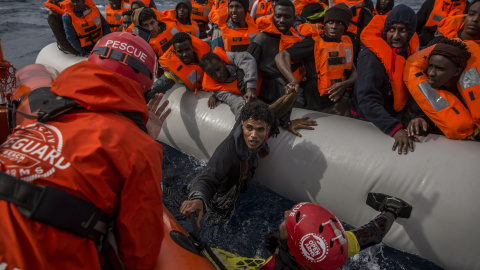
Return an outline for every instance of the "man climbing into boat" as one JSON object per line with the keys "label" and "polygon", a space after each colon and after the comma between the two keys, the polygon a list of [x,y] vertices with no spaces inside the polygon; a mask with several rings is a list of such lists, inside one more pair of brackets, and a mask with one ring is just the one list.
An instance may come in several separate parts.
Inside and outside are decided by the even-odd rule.
{"label": "man climbing into boat", "polygon": [[65,32],[67,39],[72,46],[82,56],[87,56],[100,38],[110,33],[110,26],[109,24],[97,8],[92,0],[73,0],[65,3],[65,12],[62,17]]}
{"label": "man climbing into boat", "polygon": [[472,41],[463,41],[446,39],[413,55],[407,61],[404,73],[405,82],[413,98],[408,103],[405,110],[404,122],[409,136],[424,135],[429,133],[442,134],[451,139],[468,139],[480,141],[480,107],[476,101],[476,97],[480,96],[479,76],[480,64],[479,60],[480,54],[480,46]]}
{"label": "man climbing into boat", "polygon": [[213,92],[208,101],[208,108],[215,109],[217,99],[229,105],[236,119],[240,116],[241,109],[245,103],[251,101],[257,97],[258,90],[260,90],[257,78],[257,67],[255,59],[247,52],[226,52],[218,46],[213,51],[202,56],[199,66],[205,71],[203,78],[202,85],[202,90]]}
{"label": "man climbing into boat", "polygon": [[200,90],[204,72],[198,65],[202,56],[210,51],[210,46],[202,40],[183,32],[175,34],[171,41],[172,45],[159,59],[159,63],[165,72],[154,84],[152,91],[147,95],[150,99],[157,93],[163,93],[172,88],[175,83],[184,83],[188,89],[195,91]]}
{"label": "man climbing into boat", "polygon": [[[162,194],[159,183],[162,179],[162,146],[150,137],[156,138],[169,111],[163,114],[166,103],[156,111],[162,95],[157,96],[147,108],[143,94],[153,83],[157,61],[153,51],[143,39],[130,33],[115,32],[99,40],[88,59],[65,69],[55,80],[51,88],[38,89],[31,93],[44,95],[43,103],[37,105],[31,100],[30,106],[39,106],[38,119],[25,121],[19,125],[0,148],[0,232],[0,265],[2,269],[103,269],[101,262],[107,266],[122,263],[125,269],[152,269],[158,258],[163,236],[163,217]],[[99,250],[110,246],[115,248],[99,257]],[[111,242],[116,239],[116,246]],[[107,237],[109,229],[112,234]]]}
{"label": "man climbing into boat", "polygon": [[373,197],[382,199],[376,207],[381,213],[365,225],[350,231],[345,231],[339,219],[327,209],[317,204],[306,202],[296,204],[292,209],[284,213],[285,220],[279,225],[279,230],[269,234],[265,245],[273,254],[259,270],[297,270],[301,269],[320,270],[332,270],[341,268],[348,259],[366,248],[380,243],[390,229],[394,221],[398,218],[409,218],[411,206],[398,198],[373,192]]}
{"label": "man climbing into boat", "polygon": [[258,158],[266,156],[269,152],[269,148],[266,141],[273,123],[274,117],[273,113],[267,105],[259,100],[255,100],[246,104],[243,108],[239,119],[229,135],[216,149],[202,173],[189,185],[190,189],[188,199],[181,204],[180,212],[188,218],[192,213],[196,213],[197,217],[197,226],[200,226],[200,222],[205,212],[209,209],[220,217],[211,219],[215,225],[223,226],[229,221],[234,212],[236,202],[240,194],[246,191],[249,182],[254,175],[258,162]]}
{"label": "man climbing into boat", "polygon": [[[301,41],[301,38],[292,27],[295,15],[295,7],[289,0],[281,0],[275,3],[274,14],[264,18],[259,18],[257,21],[258,27],[260,31],[255,38],[250,44],[247,50],[255,59],[259,69],[262,74],[262,85],[261,83],[259,98],[270,105],[285,94],[285,87],[288,82],[280,72],[275,63],[275,57],[279,51],[283,51],[288,48]],[[298,136],[301,136],[297,130],[302,128],[312,130],[316,122],[308,119],[308,117],[297,119],[290,121],[290,112],[278,120],[281,126]],[[289,61],[290,68],[294,73],[296,79],[301,81],[305,74],[305,70],[302,63],[292,64]]]}

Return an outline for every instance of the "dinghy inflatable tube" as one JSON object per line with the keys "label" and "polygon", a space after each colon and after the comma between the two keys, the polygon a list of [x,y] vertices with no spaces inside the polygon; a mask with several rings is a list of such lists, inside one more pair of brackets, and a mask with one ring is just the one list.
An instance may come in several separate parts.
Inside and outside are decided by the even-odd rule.
{"label": "dinghy inflatable tube", "polygon": [[[480,142],[450,140],[442,136],[432,135],[420,137],[421,143],[415,143],[415,151],[404,155],[398,155],[397,151],[392,151],[393,139],[379,131],[373,124],[358,120],[301,109],[293,109],[292,118],[309,117],[318,123],[314,131],[301,130],[302,137],[298,137],[282,129],[278,137],[269,139],[270,155],[261,160],[254,179],[285,197],[297,202],[309,201],[321,204],[330,210],[342,220],[355,226],[361,226],[379,214],[365,204],[368,192],[384,193],[401,198],[414,207],[410,219],[398,219],[384,240],[389,246],[417,254],[448,269],[480,269],[480,261],[477,257],[480,252],[480,233],[477,228],[480,221],[480,212],[476,207],[480,202],[480,196],[476,196],[480,189]],[[220,143],[229,133],[234,123],[234,117],[227,105],[221,104],[214,109],[209,109],[206,102],[211,94],[199,91],[198,98],[182,84],[178,84],[166,93],[172,112],[166,121],[158,139],[206,162]],[[36,62],[51,66],[60,71],[64,69],[62,57],[66,57],[65,61],[71,61],[70,56],[54,50],[46,51],[50,44],[39,55]],[[77,62],[84,59],[76,57]]]}

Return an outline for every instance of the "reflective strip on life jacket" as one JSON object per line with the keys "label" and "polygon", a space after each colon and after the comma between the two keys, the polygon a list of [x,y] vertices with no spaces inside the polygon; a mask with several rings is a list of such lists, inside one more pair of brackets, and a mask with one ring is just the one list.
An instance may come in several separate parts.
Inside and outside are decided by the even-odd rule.
{"label": "reflective strip on life jacket", "polygon": [[122,23],[122,14],[124,10],[125,9],[113,10],[110,6],[110,4],[107,5],[105,12],[106,16],[105,20],[109,23],[111,32],[116,32],[121,25]]}
{"label": "reflective strip on life jacket", "polygon": [[195,1],[192,1],[192,7],[191,20],[197,22],[197,23],[201,32],[205,32],[208,28],[208,24],[209,20],[208,16],[212,8],[213,3],[209,0],[204,4],[200,4]]}
{"label": "reflective strip on life jacket", "polygon": [[[174,46],[170,46],[170,48],[159,58],[159,62],[161,66],[167,69],[181,79],[190,90],[194,90],[201,89],[201,84],[203,77],[204,73],[202,69],[196,64],[192,64],[186,65],[177,57],[174,51]],[[194,50],[199,60],[206,53],[210,52],[210,46],[203,41],[191,35],[191,37]]]}
{"label": "reflective strip on life jacket", "polygon": [[[478,58],[470,59],[465,70],[462,74],[457,85],[460,93],[467,104],[468,108],[452,93],[446,90],[436,89],[432,88],[428,82],[428,78],[423,72],[428,66],[428,56],[436,45],[427,48],[409,57],[405,66],[404,77],[405,82],[412,96],[425,114],[433,121],[448,138],[453,139],[464,139],[469,136],[474,132],[476,126],[480,126],[480,105],[475,97],[480,95],[480,76],[477,69],[478,65]],[[475,43],[470,41],[468,45],[469,49],[472,53],[472,58],[474,53],[480,53],[480,49]]]}
{"label": "reflective strip on life jacket", "polygon": [[91,9],[84,10],[82,18],[77,17],[74,12],[73,6],[70,2],[65,5],[65,12],[69,14],[72,20],[72,24],[76,32],[81,44],[81,47],[86,47],[95,44],[103,35],[101,17],[101,15],[99,11],[91,0],[86,0],[84,4]]}
{"label": "reflective strip on life jacket", "polygon": [[435,26],[442,20],[447,17],[463,14],[466,7],[466,0],[442,0],[440,1],[435,1],[433,9],[429,16],[429,17],[425,25],[427,27]]}
{"label": "reflective strip on life jacket", "polygon": [[325,42],[320,35],[316,34],[311,36],[315,42],[315,63],[317,75],[317,82],[318,90],[321,96],[328,94],[327,89],[335,83],[345,81],[347,78],[346,74],[352,69],[353,63],[353,46],[349,36],[342,36],[341,42]]}
{"label": "reflective strip on life jacket", "polygon": [[[437,26],[437,31],[443,35],[445,37],[451,39],[455,38],[459,38],[458,34],[459,32],[460,31],[464,29],[464,20],[467,15],[463,14],[462,15],[450,16],[442,20]],[[480,40],[472,40],[478,44],[480,44]]]}
{"label": "reflective strip on life jacket", "polygon": [[222,33],[222,37],[225,51],[231,51],[235,52],[246,51],[251,40],[255,37],[258,32],[257,27],[252,17],[247,13],[245,20],[248,28],[236,29],[231,29],[226,25],[226,21],[219,24],[219,28],[221,29]]}

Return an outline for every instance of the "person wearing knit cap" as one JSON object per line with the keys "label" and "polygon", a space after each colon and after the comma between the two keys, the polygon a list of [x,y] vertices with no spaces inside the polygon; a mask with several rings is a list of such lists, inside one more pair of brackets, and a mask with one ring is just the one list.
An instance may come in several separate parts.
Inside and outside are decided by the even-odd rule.
{"label": "person wearing knit cap", "polygon": [[212,41],[211,46],[213,51],[217,46],[220,47],[226,51],[238,52],[247,50],[248,46],[258,32],[257,26],[249,13],[249,0],[228,0],[228,7],[217,9],[214,14],[211,14],[211,21],[213,25]]}
{"label": "person wearing knit cap", "polygon": [[323,24],[325,14],[328,9],[328,6],[323,6],[319,3],[315,3],[313,4],[309,4],[305,6],[302,10],[301,15],[303,17],[307,20],[308,23],[314,24],[319,23]]}
{"label": "person wearing knit cap", "polygon": [[[410,42],[415,33],[416,21],[415,12],[408,6],[401,4],[393,8],[386,18],[382,28],[377,29],[374,23],[366,27],[362,36],[362,41],[365,46],[358,56],[358,78],[349,101],[351,109],[352,117],[371,122],[380,130],[394,139],[392,150],[398,149],[398,154],[407,154],[409,149],[413,152],[415,137],[409,137],[401,122],[404,107],[408,101],[409,95],[403,83],[403,69],[406,58],[417,50],[418,44],[414,45],[414,41]],[[371,32],[370,27],[376,28]]]}
{"label": "person wearing knit cap", "polygon": [[162,15],[175,21],[175,26],[178,32],[184,32],[196,37],[200,37],[200,31],[199,27],[197,23],[191,19],[192,9],[192,5],[190,0],[177,0],[177,5],[176,3],[175,9],[162,11]]}
{"label": "person wearing knit cap", "polygon": [[[333,114],[345,116],[349,116],[348,96],[349,94],[346,90],[351,88],[355,82],[357,77],[356,67],[353,63],[353,47],[352,42],[349,37],[344,34],[352,17],[350,10],[345,4],[341,3],[334,6],[328,9],[325,14],[325,34],[321,34],[317,29],[307,24],[298,26],[297,30],[306,38],[299,43],[279,53],[275,58],[276,65],[289,83],[287,84],[286,91],[299,91],[301,87],[303,90],[305,102],[302,107],[312,110]],[[293,59],[295,63],[300,61],[304,64],[306,71],[306,80],[302,81],[297,81],[290,69],[290,63]]]}
{"label": "person wearing knit cap", "polygon": [[[476,103],[472,102],[472,96],[476,96],[478,92],[478,87],[471,83],[472,79],[476,76],[478,77],[478,72],[475,68],[479,64],[474,64],[468,68],[469,74],[461,77],[462,73],[466,68],[473,53],[478,53],[480,49],[477,44],[469,41],[468,45],[458,40],[448,39],[445,38],[437,44],[421,51],[409,58],[405,70],[405,74],[411,75],[405,80],[409,90],[414,98],[407,104],[404,117],[404,124],[408,125],[407,130],[409,136],[413,136],[420,135],[425,136],[430,133],[445,135],[449,138],[454,139],[465,139],[466,135],[459,135],[460,132],[464,133],[467,128],[458,128],[463,126],[459,124],[465,121],[461,119],[467,119],[467,126],[474,127],[473,133],[469,135],[468,139],[480,141],[480,135],[478,125],[473,124],[471,118],[475,119],[475,115],[480,111],[480,106]],[[418,69],[424,66],[428,66],[423,75],[424,80],[428,79],[429,90],[433,92],[427,96],[415,94],[418,88],[418,86],[414,78],[418,78]],[[429,98],[438,99],[440,91],[444,91],[442,96],[446,99],[442,100],[452,105],[440,110],[446,113],[432,114],[428,106],[424,106],[426,102],[432,103]],[[455,119],[450,119],[448,112],[451,111],[451,115],[455,115]],[[466,84],[468,89],[463,91]],[[434,99],[433,104],[438,101]],[[463,92],[470,92],[464,95]]]}

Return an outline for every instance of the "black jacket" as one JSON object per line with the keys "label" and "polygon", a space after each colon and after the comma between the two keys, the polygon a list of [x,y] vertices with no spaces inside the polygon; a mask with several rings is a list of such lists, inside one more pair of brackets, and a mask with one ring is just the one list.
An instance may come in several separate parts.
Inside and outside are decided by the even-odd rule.
{"label": "black jacket", "polygon": [[229,135],[216,149],[203,171],[193,182],[190,189],[189,200],[200,199],[206,204],[207,208],[220,215],[221,220],[218,224],[224,224],[229,221],[233,213],[239,194],[245,192],[250,179],[254,176],[255,170],[258,164],[258,160],[259,154],[263,156],[268,154],[269,150],[268,146],[266,142],[256,150],[249,150],[243,137],[243,133],[240,121],[237,121],[232,131]]}

